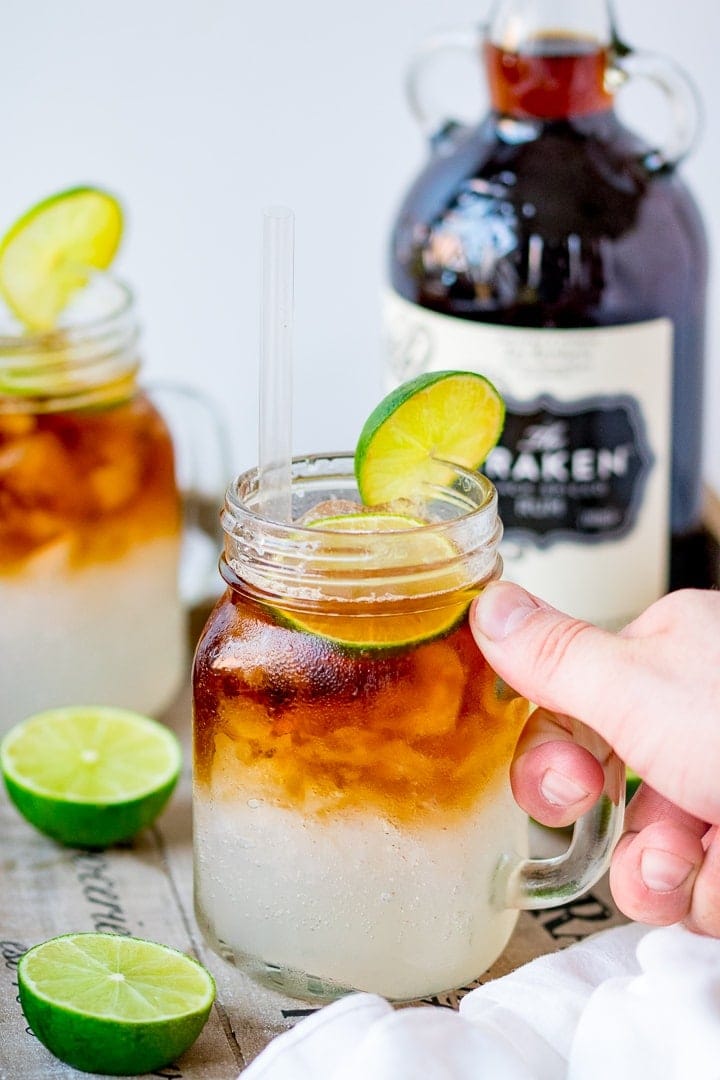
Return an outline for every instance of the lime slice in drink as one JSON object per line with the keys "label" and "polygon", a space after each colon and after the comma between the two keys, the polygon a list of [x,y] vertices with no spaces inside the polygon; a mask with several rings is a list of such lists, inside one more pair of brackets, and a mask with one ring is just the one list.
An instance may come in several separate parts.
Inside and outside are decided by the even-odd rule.
{"label": "lime slice in drink", "polygon": [[[430,524],[420,519],[394,512],[385,512],[379,513],[363,511],[331,515],[306,521],[308,527],[336,533],[348,533],[365,534],[371,532],[404,532]],[[449,545],[444,541],[437,545],[438,538],[432,537],[438,547],[442,546],[442,549],[447,556]],[[427,545],[426,541],[420,541],[423,546]],[[405,543],[413,542],[408,537]],[[387,564],[383,561],[382,566]]]}
{"label": "lime slice in drink", "polygon": [[503,400],[493,385],[481,374],[459,371],[443,371],[423,374],[395,389],[375,408],[363,427],[355,454],[355,472],[363,503],[371,506],[420,495],[427,484],[448,484],[453,475],[441,462],[449,462],[473,470],[478,468],[498,441],[503,427],[505,411]]}
{"label": "lime slice in drink", "polygon": [[636,792],[642,781],[638,774],[636,773],[628,767],[626,767],[626,802],[629,802]]}
{"label": "lime slice in drink", "polygon": [[[348,614],[342,614],[342,603],[333,602],[332,609],[324,610],[321,604],[305,611],[281,612],[285,624],[353,649],[387,649],[413,645],[444,635],[459,623],[473,597],[463,590],[465,580],[460,571],[451,567],[441,575],[433,575],[433,588],[441,594],[435,604],[425,598],[419,606],[412,594],[412,583],[406,583],[404,597],[395,603],[366,601],[350,603]],[[434,531],[429,524],[400,514],[361,512],[354,514],[325,517],[308,523],[308,527],[323,531],[322,548],[334,564],[341,555],[345,569],[352,568],[355,560],[359,573],[364,577],[376,569],[391,571],[393,566],[425,568],[446,563],[458,553],[448,539]],[[368,533],[386,533],[390,542],[369,547],[361,542],[353,546],[352,536],[360,537]]]}
{"label": "lime slice in drink", "polygon": [[158,943],[118,935],[87,933],[56,937],[32,948],[21,957],[18,967],[19,998],[28,1024],[43,1044],[61,1060],[85,1072],[116,1075],[134,1075],[155,1071],[175,1061],[194,1042],[206,1022],[215,997],[215,985],[211,976],[199,963],[180,952]]}
{"label": "lime slice in drink", "polygon": [[122,210],[117,200],[107,192],[89,187],[78,187],[54,195],[35,205],[14,224],[0,241],[0,291],[9,307],[29,330],[46,331],[54,327],[60,314],[75,291],[86,284],[90,271],[107,269],[115,254],[122,234]]}
{"label": "lime slice in drink", "polygon": [[135,712],[107,707],[67,707],[36,714],[11,729],[0,746],[0,767],[10,798],[22,815],[36,828],[64,844],[80,847],[101,847],[127,839],[152,822],[166,804],[179,776],[182,758],[178,740],[167,728]]}

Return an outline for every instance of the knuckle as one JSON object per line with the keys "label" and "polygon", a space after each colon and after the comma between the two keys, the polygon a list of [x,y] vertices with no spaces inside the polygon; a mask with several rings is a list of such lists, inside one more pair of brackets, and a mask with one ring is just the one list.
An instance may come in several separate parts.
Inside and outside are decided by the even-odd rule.
{"label": "knuckle", "polygon": [[632,624],[634,629],[643,634],[662,633],[687,624],[693,627],[699,618],[715,621],[720,619],[720,592],[706,589],[680,589],[667,594],[656,601]]}
{"label": "knuckle", "polygon": [[696,906],[694,903],[685,925],[692,931],[709,937],[720,938],[720,905],[716,904],[709,906],[705,904],[701,906],[700,910],[696,910]]}
{"label": "knuckle", "polygon": [[536,674],[543,679],[550,679],[567,666],[572,654],[577,651],[578,643],[589,633],[593,633],[593,628],[588,624],[573,620],[566,619],[555,622],[548,630],[540,641],[535,661]]}
{"label": "knuckle", "polygon": [[720,937],[720,849],[716,833],[705,855],[703,863],[693,885],[691,910],[688,925],[697,932],[714,937]]}
{"label": "knuckle", "polygon": [[680,590],[668,594],[660,599],[657,603],[657,614],[663,627],[672,626],[683,623],[696,614],[699,594],[691,590]]}

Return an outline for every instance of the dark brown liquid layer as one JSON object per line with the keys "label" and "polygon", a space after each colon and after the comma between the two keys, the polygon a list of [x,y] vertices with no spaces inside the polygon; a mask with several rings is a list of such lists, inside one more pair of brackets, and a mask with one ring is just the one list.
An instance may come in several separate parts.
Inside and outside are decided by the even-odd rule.
{"label": "dark brown liquid layer", "polygon": [[131,545],[180,530],[179,500],[175,484],[172,443],[165,423],[144,394],[129,401],[112,407],[40,414],[0,412],[0,571],[15,572],[44,548],[65,539],[69,544],[69,557],[74,566],[120,558]]}
{"label": "dark brown liquid layer", "polygon": [[414,646],[373,652],[348,650],[322,637],[284,625],[286,618],[229,590],[214,610],[197,650],[194,671],[195,782],[215,799],[247,797],[248,792],[278,804],[320,814],[349,809],[371,809],[397,821],[417,821],[437,809],[463,811],[506,776],[515,744],[528,711],[527,703],[507,688],[487,665],[472,638],[466,620],[449,635]]}

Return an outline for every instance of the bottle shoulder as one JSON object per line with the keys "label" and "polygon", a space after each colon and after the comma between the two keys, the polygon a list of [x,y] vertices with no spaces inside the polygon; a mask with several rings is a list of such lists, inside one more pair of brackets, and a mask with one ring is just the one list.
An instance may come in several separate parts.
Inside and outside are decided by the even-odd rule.
{"label": "bottle shoulder", "polygon": [[431,157],[410,187],[397,214],[396,223],[425,224],[450,219],[459,224],[466,218],[495,216],[509,220],[516,214],[518,229],[525,220],[533,231],[548,234],[581,229],[610,237],[624,233],[637,217],[639,204],[645,199],[659,200],[700,219],[694,198],[676,170],[650,171],[644,162],[651,148],[621,124],[612,113],[573,121],[551,122],[515,121],[492,114],[474,128],[465,130]]}
{"label": "bottle shoulder", "polygon": [[397,217],[391,244],[391,282],[401,295],[430,307],[474,318],[504,317],[533,324],[624,321],[649,316],[688,303],[690,290],[704,293],[707,255],[703,224],[693,196],[675,170],[650,172],[645,163],[648,148],[610,113],[571,123],[567,121],[509,127],[497,116],[464,133],[448,153],[438,154],[424,169],[409,192]]}

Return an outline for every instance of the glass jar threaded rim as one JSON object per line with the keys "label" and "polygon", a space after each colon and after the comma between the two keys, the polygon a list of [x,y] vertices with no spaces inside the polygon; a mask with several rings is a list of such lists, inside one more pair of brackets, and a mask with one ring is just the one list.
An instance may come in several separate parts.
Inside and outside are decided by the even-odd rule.
{"label": "glass jar threaded rim", "polygon": [[[500,575],[501,565],[498,548],[502,533],[495,488],[484,475],[447,463],[444,483],[430,483],[421,498],[386,507],[364,508],[358,493],[351,453],[298,456],[292,463],[292,522],[275,522],[262,515],[259,469],[246,471],[228,486],[221,520],[226,537],[220,572],[232,587],[242,587],[261,596],[279,598],[297,605],[331,602],[415,603],[459,590],[476,589]],[[348,501],[357,505],[357,514],[404,515],[412,525],[381,530],[337,531],[330,526],[316,527],[311,521],[332,517],[334,506],[342,506],[339,517],[348,512]]]}

